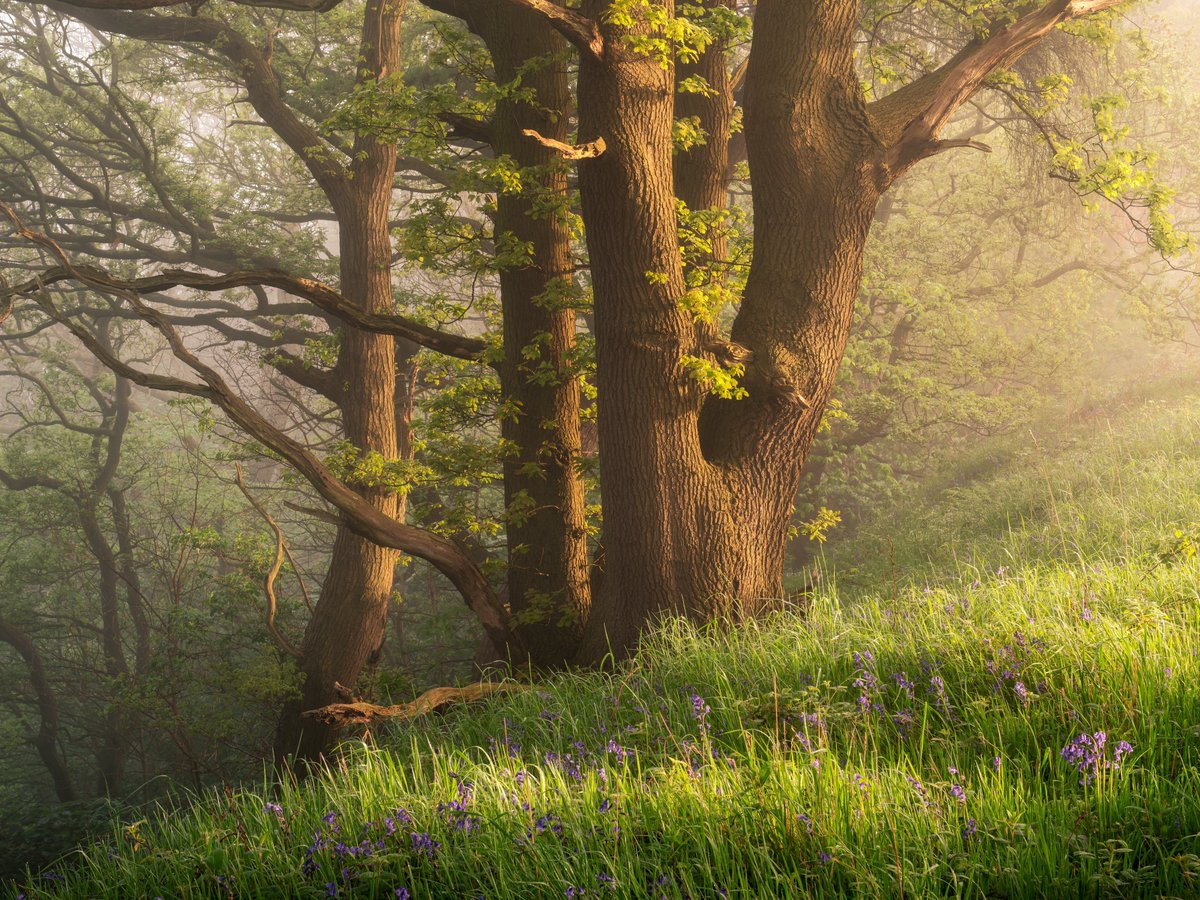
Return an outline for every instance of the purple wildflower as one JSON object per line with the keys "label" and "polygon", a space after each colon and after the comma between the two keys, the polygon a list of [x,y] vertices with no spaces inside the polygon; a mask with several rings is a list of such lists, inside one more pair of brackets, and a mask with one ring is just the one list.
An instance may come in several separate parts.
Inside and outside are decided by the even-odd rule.
{"label": "purple wildflower", "polygon": [[1120,741],[1114,746],[1111,759],[1107,758],[1105,751],[1108,736],[1102,730],[1092,734],[1082,733],[1062,748],[1060,756],[1080,774],[1080,784],[1089,785],[1102,770],[1119,768],[1122,758],[1132,751],[1132,745],[1125,741]]}
{"label": "purple wildflower", "polygon": [[711,712],[711,708],[698,693],[689,688],[691,692],[692,716],[697,722],[701,732],[707,731],[708,726],[706,721],[707,717]]}
{"label": "purple wildflower", "polygon": [[419,855],[423,855],[430,860],[434,860],[441,845],[438,841],[434,840],[429,833],[422,833],[412,832],[411,837],[414,851]]}

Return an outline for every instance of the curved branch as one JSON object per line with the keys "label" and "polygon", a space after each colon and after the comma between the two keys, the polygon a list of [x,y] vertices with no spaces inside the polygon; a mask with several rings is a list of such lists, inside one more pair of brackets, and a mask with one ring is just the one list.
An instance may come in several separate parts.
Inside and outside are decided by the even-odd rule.
{"label": "curved branch", "polygon": [[335,158],[336,152],[315,128],[303,121],[285,100],[269,58],[235,29],[218,20],[195,15],[158,15],[142,12],[130,12],[118,7],[98,7],[46,0],[36,4],[73,18],[98,30],[151,42],[179,44],[202,44],[211,47],[232,64],[231,74],[245,85],[249,101],[261,118],[304,163],[317,182],[331,199],[341,197],[347,187],[349,174],[345,166]]}
{"label": "curved branch", "polygon": [[280,648],[294,658],[302,659],[303,655],[278,629],[275,623],[277,604],[274,584],[285,560],[286,548],[282,530],[263,505],[252,496],[245,484],[241,464],[235,466],[237,485],[250,504],[264,519],[273,531],[276,542],[275,559],[265,575],[263,585],[265,597],[267,601],[266,616],[266,627]]}
{"label": "curved branch", "polygon": [[49,285],[66,280],[76,280],[105,293],[126,291],[141,294],[158,293],[178,286],[206,292],[216,292],[241,287],[271,287],[308,301],[323,311],[361,330],[401,337],[428,348],[459,359],[478,359],[487,347],[483,340],[443,332],[406,317],[366,312],[348,301],[332,288],[318,281],[271,269],[246,270],[219,275],[209,275],[172,269],[159,274],[132,280],[121,280],[96,267],[66,265],[52,268],[21,285],[0,290],[0,299],[9,298],[16,294],[29,295]]}
{"label": "curved branch", "polygon": [[[596,20],[550,0],[501,0],[510,4],[535,13],[544,19],[570,43],[596,61],[602,60],[605,52],[605,42]],[[479,4],[479,0],[422,0],[422,4],[433,10],[465,20],[469,18],[473,9]]]}
{"label": "curved branch", "polygon": [[[141,11],[174,7],[185,5],[197,5],[194,0],[61,0],[62,4],[82,9],[120,11]],[[328,12],[340,5],[343,0],[230,0],[236,5],[257,8],[291,11]]]}
{"label": "curved branch", "polygon": [[493,695],[527,690],[529,686],[516,683],[493,683],[481,682],[461,688],[441,687],[430,689],[409,704],[383,706],[362,702],[335,704],[304,712],[302,716],[330,725],[369,724],[379,719],[394,719],[405,720],[419,717],[454,703],[479,701]]}
{"label": "curved branch", "polygon": [[876,132],[888,148],[884,163],[886,174],[893,178],[920,160],[955,145],[937,142],[941,130],[957,110],[983,87],[987,79],[997,71],[1009,67],[1064,22],[1113,7],[1128,0],[1052,0],[1007,26],[969,43],[942,66],[869,105],[868,110]]}
{"label": "curved branch", "polygon": [[57,699],[48,681],[43,661],[29,635],[9,621],[0,617],[0,642],[9,644],[24,661],[35,696],[40,718],[40,725],[34,744],[54,783],[56,795],[61,802],[70,802],[78,798],[71,779],[69,768],[59,749],[58,734],[58,708]]}

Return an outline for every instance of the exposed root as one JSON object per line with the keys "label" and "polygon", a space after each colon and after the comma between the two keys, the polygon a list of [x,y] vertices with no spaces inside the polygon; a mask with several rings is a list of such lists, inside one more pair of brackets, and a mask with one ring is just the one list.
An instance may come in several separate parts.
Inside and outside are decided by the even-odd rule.
{"label": "exposed root", "polygon": [[303,716],[327,725],[340,726],[355,724],[369,724],[380,719],[394,719],[405,720],[417,718],[452,704],[473,702],[485,699],[496,694],[518,692],[529,689],[528,685],[513,683],[490,683],[480,682],[462,688],[439,687],[429,690],[409,704],[383,706],[362,702],[334,704],[304,712]]}

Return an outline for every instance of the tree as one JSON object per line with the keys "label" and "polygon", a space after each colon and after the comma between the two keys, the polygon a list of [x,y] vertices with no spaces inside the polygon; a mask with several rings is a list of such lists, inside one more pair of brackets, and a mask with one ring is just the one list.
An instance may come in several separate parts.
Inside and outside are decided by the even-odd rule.
{"label": "tree", "polygon": [[574,23],[582,55],[579,86],[581,138],[606,140],[606,153],[581,168],[580,179],[595,293],[601,478],[604,506],[605,580],[590,623],[585,653],[595,659],[610,645],[625,650],[656,616],[673,612],[705,620],[780,594],[786,533],[804,457],[817,434],[851,327],[867,237],[879,200],[904,173],[923,159],[964,143],[940,136],[954,114],[998,72],[1011,65],[1064,23],[1117,6],[1111,2],[1056,2],[1023,5],[973,4],[979,32],[939,66],[870,103],[865,98],[854,59],[858,2],[798,3],[758,2],[745,77],[745,143],[753,191],[754,255],[730,336],[745,364],[744,399],[710,397],[690,381],[679,360],[704,353],[692,321],[678,303],[686,288],[676,235],[671,136],[674,94],[670,65],[643,52],[662,36],[662,21],[628,3],[585,3],[586,22]]}
{"label": "tree", "polygon": [[[394,309],[389,228],[397,150],[363,131],[347,140],[321,133],[281,95],[274,68],[284,53],[264,50],[222,19],[76,9],[75,16],[93,27],[147,41],[198,47],[204,64],[217,62],[218,78],[242,86],[255,113],[304,165],[337,224],[339,289],[274,269],[245,269],[246,261],[278,265],[278,258],[230,245],[226,214],[214,215],[162,160],[144,104],[122,92],[121,50],[109,46],[79,63],[65,34],[67,62],[54,72],[50,44],[41,39],[31,81],[34,94],[65,95],[83,104],[85,123],[100,131],[96,152],[40,132],[14,104],[7,104],[8,133],[100,210],[123,218],[123,226],[90,222],[72,234],[73,244],[96,256],[100,239],[110,247],[99,256],[125,259],[123,245],[138,247],[143,260],[195,263],[207,270],[128,280],[76,266],[58,242],[18,225],[18,231],[47,250],[60,266],[30,286],[44,314],[65,325],[110,368],[137,384],[211,399],[265,446],[307,469],[307,474],[358,512],[358,526],[341,528],[301,652],[304,693],[280,718],[279,751],[315,755],[329,743],[330,731],[319,726],[305,727],[298,713],[337,699],[336,684],[352,684],[380,647],[398,550],[433,558],[478,609],[499,645],[510,643],[505,614],[475,564],[454,542],[403,524],[403,494],[361,475],[354,490],[335,477],[316,455],[270,422],[215,369],[190,350],[179,325],[214,327],[229,340],[278,345],[273,317],[296,310],[268,302],[265,290],[273,287],[315,304],[300,311],[334,311],[361,326],[344,331],[334,367],[316,372],[281,347],[275,347],[279,370],[336,404],[343,432],[363,469],[402,458],[410,449],[411,398],[402,390],[419,344],[471,359],[483,353],[482,341],[449,334],[390,312]],[[159,376],[133,366],[97,341],[88,317],[56,307],[45,287],[66,280],[121,301],[100,314],[140,318],[158,328],[177,358],[199,381]],[[369,85],[398,71],[401,7],[376,3],[361,10],[360,66],[352,67],[346,87]],[[221,305],[211,317],[163,314],[140,299],[182,285],[208,292],[250,287],[258,297],[256,310]],[[33,203],[43,221],[71,220],[77,200],[47,191],[39,173],[19,172],[16,197]],[[134,173],[133,196],[150,185],[151,201],[137,204],[83,175],[94,167]],[[132,223],[162,226],[157,238],[134,234]],[[218,321],[230,319],[259,327],[232,329]],[[318,47],[323,35],[308,36]]]}
{"label": "tree", "polygon": [[[243,254],[218,254],[213,218],[170,224],[189,248],[178,256],[203,270],[129,278],[82,268],[50,237],[13,219],[20,233],[52,255],[57,266],[21,291],[120,375],[145,386],[203,397],[308,480],[342,519],[333,561],[303,645],[304,697],[282,719],[279,748],[313,755],[328,745],[329,732],[300,724],[299,709],[333,700],[336,683],[351,684],[379,647],[397,550],[425,557],[452,580],[498,645],[543,664],[624,654],[660,616],[678,613],[700,621],[750,611],[781,592],[785,544],[802,464],[821,425],[851,328],[867,237],[882,196],[921,159],[979,142],[941,135],[958,110],[989,86],[1015,88],[1002,73],[1071,23],[1111,11],[1117,0],[910,5],[848,0],[675,3],[671,0],[586,0],[578,9],[542,0],[430,0],[429,7],[462,19],[490,51],[494,87],[490,121],[427,108],[420,123],[440,121],[456,139],[484,147],[499,168],[511,161],[522,187],[496,190],[493,242],[505,321],[498,373],[516,412],[503,431],[516,450],[506,466],[511,615],[460,543],[402,523],[403,499],[371,474],[403,455],[406,415],[397,413],[397,378],[419,345],[464,359],[482,356],[486,345],[395,313],[389,225],[397,167],[410,166],[453,191],[456,179],[426,160],[399,158],[405,120],[419,105],[399,74],[403,3],[368,0],[364,8],[299,0],[257,0],[179,12],[174,0],[69,0],[37,4],[103,33],[180,49],[242,90],[258,117],[299,160],[333,212],[338,242],[338,289],[275,264],[246,269]],[[188,320],[143,298],[179,286],[205,291],[274,288],[304,301],[343,326],[336,365],[319,376],[295,364],[287,372],[335,402],[356,462],[337,474],[308,447],[268,421],[178,331]],[[598,392],[602,549],[588,573],[583,493],[578,471],[580,393],[572,361],[577,301],[571,298],[570,165],[577,171],[587,255]],[[59,279],[79,283],[156,328],[195,381],[150,372],[106,352],[79,318],[55,304],[42,288]],[[307,59],[344,50],[306,10],[358,23],[358,54],[348,73],[322,82],[342,103],[297,90],[314,72]],[[753,255],[743,279],[726,197],[744,155],[752,193]],[[563,40],[577,53],[578,135],[570,141],[571,79],[561,60]],[[864,31],[870,69],[908,82],[888,93],[883,77],[865,85],[855,49]],[[1049,134],[1057,160],[1082,182],[1097,173]],[[1151,229],[1169,250],[1161,193],[1151,201]],[[18,127],[13,133],[35,159],[57,155]],[[15,200],[63,210],[80,201],[49,202],[28,186]],[[103,190],[74,178],[72,187],[101,207]],[[266,322],[275,310],[267,304],[238,314]],[[542,346],[546,368],[529,366],[531,346]],[[161,259],[145,241],[133,258]],[[149,177],[163,206],[174,196]],[[721,312],[736,307],[725,339]],[[157,201],[143,218],[162,221]]]}

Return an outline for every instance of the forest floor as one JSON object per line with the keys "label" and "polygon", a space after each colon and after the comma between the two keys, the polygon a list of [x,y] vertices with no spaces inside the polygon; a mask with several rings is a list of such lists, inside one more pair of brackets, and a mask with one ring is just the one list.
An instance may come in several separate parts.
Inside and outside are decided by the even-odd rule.
{"label": "forest floor", "polygon": [[185,809],[127,826],[23,886],[26,897],[602,898],[1200,896],[1200,433],[1200,401],[1148,405],[1112,424],[1100,415],[1051,442],[1017,441],[999,458],[931,482],[831,556],[806,619],[788,613],[738,629],[673,627],[650,641],[634,662],[612,674],[563,674],[526,691],[385,730],[317,779],[199,796]]}

